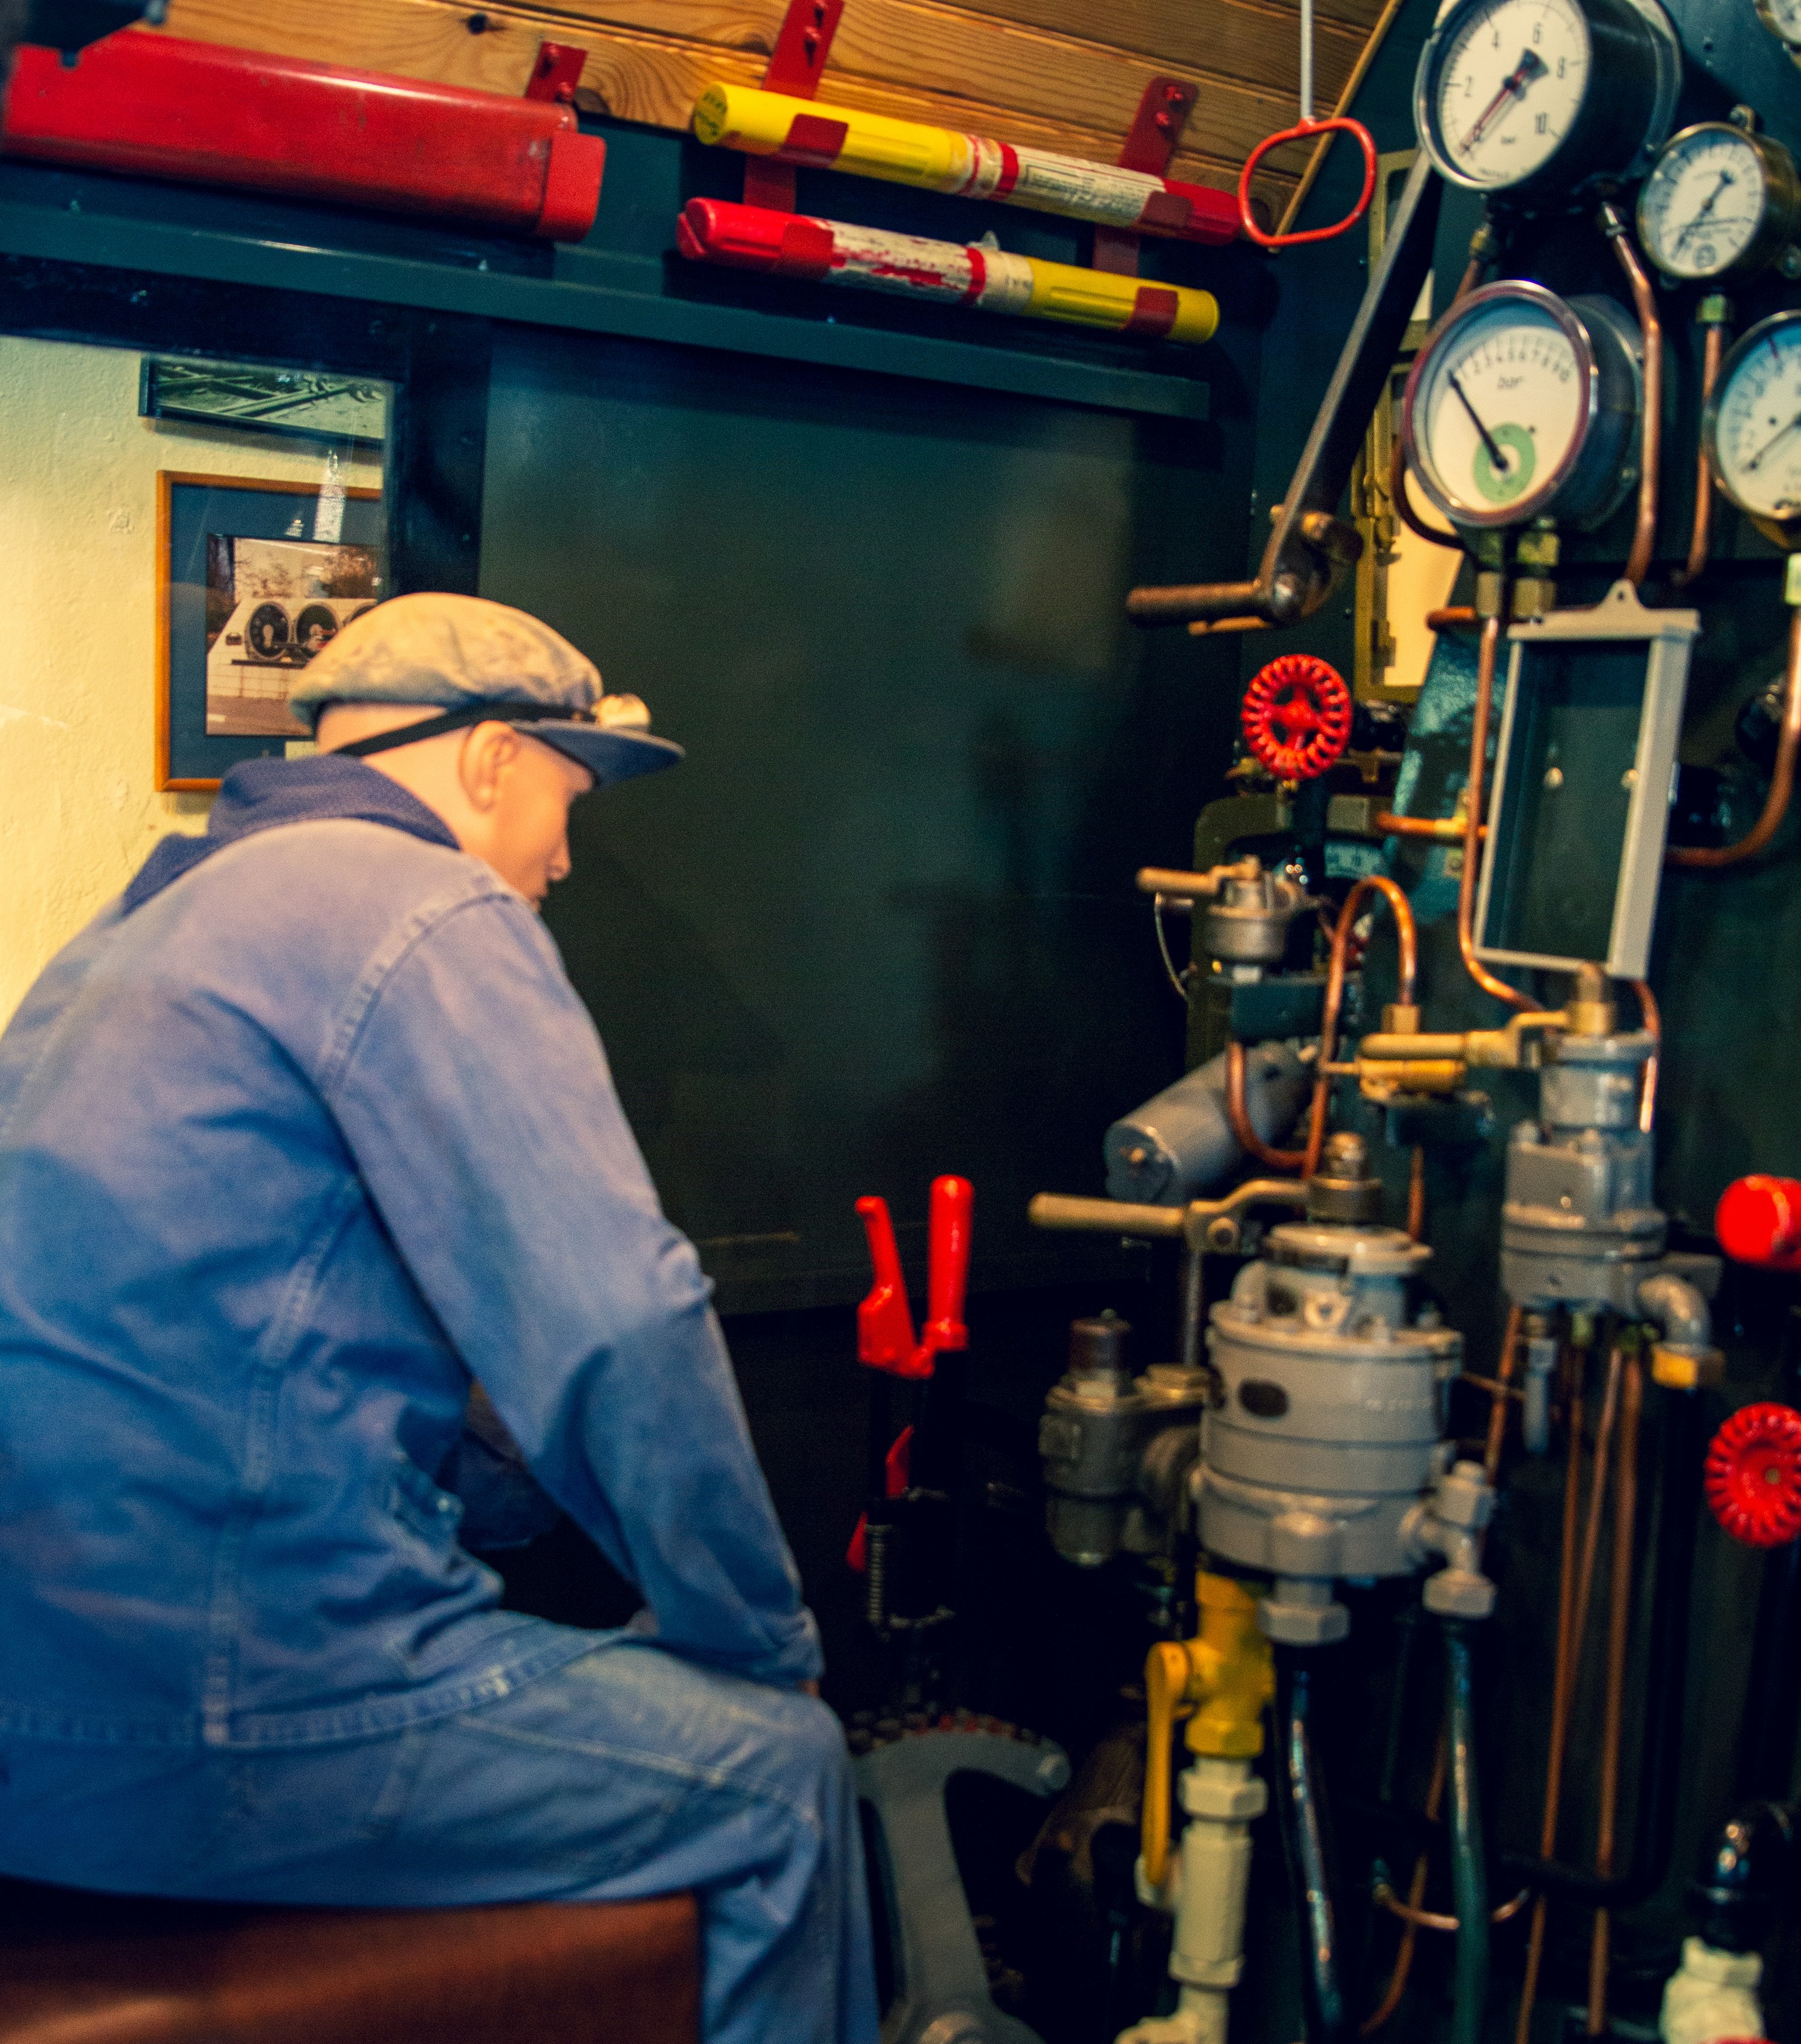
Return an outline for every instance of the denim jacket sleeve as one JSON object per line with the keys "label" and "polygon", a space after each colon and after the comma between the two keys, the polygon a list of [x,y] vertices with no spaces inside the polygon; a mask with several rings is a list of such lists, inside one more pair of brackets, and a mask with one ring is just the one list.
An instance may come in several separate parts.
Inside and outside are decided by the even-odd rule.
{"label": "denim jacket sleeve", "polygon": [[547,933],[523,898],[497,889],[423,911],[401,939],[370,966],[321,1074],[326,1095],[378,1209],[411,1274],[543,1486],[645,1596],[660,1640],[670,1650],[770,1683],[794,1685],[820,1673],[818,1635],[752,1449],[709,1290],[691,1244],[664,1216],[614,1090],[601,1045]]}

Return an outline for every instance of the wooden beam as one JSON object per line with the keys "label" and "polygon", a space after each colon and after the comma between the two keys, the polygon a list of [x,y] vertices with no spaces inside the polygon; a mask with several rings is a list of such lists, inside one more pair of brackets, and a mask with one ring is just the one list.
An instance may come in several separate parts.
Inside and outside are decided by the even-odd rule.
{"label": "wooden beam", "polygon": [[[565,8],[476,8],[428,0],[171,0],[166,33],[513,94],[522,90],[540,40],[573,42],[589,50],[579,100],[590,110],[669,129],[685,127],[694,99],[712,79],[755,83],[766,61],[761,48],[709,44],[691,38],[596,28]],[[954,95],[893,71],[922,73],[922,20],[954,11],[910,0],[861,0],[877,26],[852,44],[843,68],[835,45],[824,94],[853,106],[1104,161],[1112,159],[1150,67],[1116,55],[1100,76],[1067,91],[1072,46],[1002,26],[966,31],[963,54],[982,62],[980,78],[940,62],[935,75],[953,76],[963,90]],[[1244,154],[1285,111],[1262,94],[1219,85],[1204,89],[1202,106],[1173,167],[1174,174],[1225,189],[1233,185]],[[1273,175],[1267,194],[1280,202],[1292,186],[1292,175]],[[1005,75],[1008,60],[1035,70],[1033,87]],[[649,12],[670,12],[673,0],[627,0]]]}

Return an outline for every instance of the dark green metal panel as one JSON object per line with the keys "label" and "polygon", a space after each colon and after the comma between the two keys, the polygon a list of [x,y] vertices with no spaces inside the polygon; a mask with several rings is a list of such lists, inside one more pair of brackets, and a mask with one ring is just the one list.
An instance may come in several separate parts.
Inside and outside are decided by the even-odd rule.
{"label": "dark green metal panel", "polygon": [[1047,1186],[1098,1190],[1100,1132],[1179,1068],[1182,1008],[1162,978],[1134,869],[1181,836],[1226,740],[1235,653],[1131,635],[1121,614],[1125,588],[1172,565],[1171,536],[1225,524],[1223,558],[1242,543],[1217,507],[1242,498],[1247,448],[1210,428],[1148,428],[1124,416],[679,350],[516,332],[497,343],[488,442],[483,592],[540,613],[595,654],[612,686],[640,692],[691,756],[679,772],[604,797],[578,816],[576,872],[548,917],[611,1050],[626,1103],[666,1201],[739,1307],[849,1298],[868,1281],[854,1197],[877,1189],[895,1199],[904,1243],[917,1243],[930,1176],[954,1169],[977,1184],[978,1277],[1030,1282],[1070,1269],[1069,1239],[1034,1236],[1023,1224],[1029,1194]]}

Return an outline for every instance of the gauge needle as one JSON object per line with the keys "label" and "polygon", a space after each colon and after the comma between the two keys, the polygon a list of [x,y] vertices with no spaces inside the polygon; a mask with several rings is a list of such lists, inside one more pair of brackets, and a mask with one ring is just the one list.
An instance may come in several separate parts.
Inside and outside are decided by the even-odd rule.
{"label": "gauge needle", "polygon": [[1483,422],[1453,372],[1447,378],[1450,386],[1460,401],[1475,428],[1497,474],[1506,474],[1511,464],[1507,455]]}
{"label": "gauge needle", "polygon": [[1764,459],[1783,440],[1801,426],[1801,412],[1798,412],[1787,424],[1781,427],[1745,465],[1747,472],[1757,469]]}
{"label": "gauge needle", "polygon": [[1715,190],[1678,235],[1675,246],[1679,250],[1690,235],[1699,229],[1711,213],[1722,192],[1737,182],[1730,171],[1721,172],[1719,181]]}
{"label": "gauge needle", "polygon": [[1548,66],[1530,49],[1523,51],[1519,63],[1503,83],[1492,101],[1483,112],[1467,135],[1462,145],[1465,154],[1473,149],[1494,117],[1509,100],[1524,98],[1527,86],[1536,79],[1547,75]]}

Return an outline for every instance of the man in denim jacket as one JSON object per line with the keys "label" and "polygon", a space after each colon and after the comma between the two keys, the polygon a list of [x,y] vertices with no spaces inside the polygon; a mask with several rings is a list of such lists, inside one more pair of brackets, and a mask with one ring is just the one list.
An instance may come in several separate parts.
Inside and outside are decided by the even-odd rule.
{"label": "man in denim jacket", "polygon": [[[127,889],[48,966],[0,1043],[0,1872],[101,1889],[298,1904],[437,1904],[699,1890],[705,1914],[708,2038],[870,2044],[877,2030],[854,1800],[836,1722],[817,1700],[818,1639],[755,1458],[695,1251],[661,1212],[592,1028],[535,909],[567,866],[566,813],[578,793],[679,759],[633,698],[605,697],[586,659],[536,619],[473,597],[399,597],[351,623],[305,673],[294,706],[317,727],[320,757],[234,769],[202,837],[164,840]],[[455,1474],[473,1386],[479,1386],[541,1486],[643,1593],[646,1611],[623,1632],[584,1632],[498,1609],[498,1580],[461,1545]]]}

